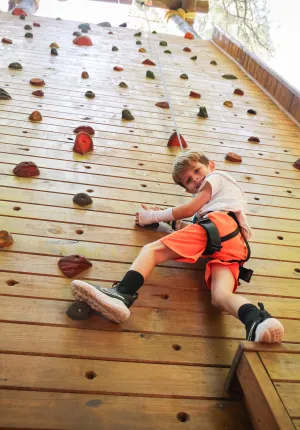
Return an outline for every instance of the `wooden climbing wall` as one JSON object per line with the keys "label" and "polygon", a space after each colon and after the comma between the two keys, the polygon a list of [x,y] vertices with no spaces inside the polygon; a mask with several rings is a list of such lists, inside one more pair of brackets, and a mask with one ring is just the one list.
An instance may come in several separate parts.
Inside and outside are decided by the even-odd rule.
{"label": "wooden climbing wall", "polygon": [[[107,29],[92,25],[93,47],[78,47],[71,43],[79,23],[36,18],[42,27],[33,29],[33,39],[24,39],[24,24],[32,24],[32,19],[23,20],[1,13],[1,36],[13,39],[13,45],[1,44],[0,86],[11,95],[12,100],[0,101],[1,228],[10,231],[14,238],[13,246],[1,249],[0,262],[1,325],[0,362],[0,428],[139,430],[196,429],[244,429],[251,428],[242,400],[224,393],[223,385],[239,341],[244,339],[244,328],[237,320],[211,306],[209,293],[203,281],[203,264],[190,265],[170,262],[157,267],[131,310],[131,318],[123,325],[116,325],[97,315],[84,322],[71,321],[64,313],[72,302],[70,282],[59,270],[57,263],[62,255],[81,254],[93,261],[93,267],[80,275],[82,279],[108,286],[122,277],[143,245],[166,234],[135,227],[133,215],[143,203],[171,206],[188,201],[183,189],[173,185],[170,173],[173,159],[180,150],[168,150],[166,143],[174,127],[169,110],[159,109],[154,103],[166,100],[158,68],[141,65],[144,59],[149,58],[156,62],[155,49],[163,68],[179,129],[191,148],[203,149],[217,164],[218,168],[228,171],[245,189],[249,202],[249,221],[256,234],[252,242],[252,259],[247,266],[256,271],[251,284],[242,284],[237,291],[255,302],[262,301],[268,311],[284,322],[286,343],[298,343],[300,338],[299,247],[300,242],[299,201],[300,173],[291,165],[299,156],[299,130],[239,68],[208,41],[191,41],[180,37],[142,34],[142,46],[136,45],[135,31],[122,28]],[[84,156],[73,153],[74,129],[84,123],[95,128],[94,151]],[[13,175],[13,168],[21,161],[34,161],[40,169],[40,177],[20,178]],[[86,209],[77,207],[72,200],[77,192],[87,192],[93,199],[93,204]],[[40,99],[32,95],[31,77],[45,79],[44,97]],[[226,163],[223,158],[229,150],[243,156],[242,164]],[[38,124],[28,121],[29,114],[37,108],[44,118]],[[136,120],[127,122],[121,120],[121,111],[128,106]],[[197,118],[199,104],[207,107],[209,119]],[[59,43],[58,56],[50,56],[50,42]],[[234,73],[239,80],[230,82],[221,77],[225,73]],[[22,64],[23,70],[9,70],[8,65],[16,61]],[[144,78],[149,68],[157,75],[155,81]],[[189,98],[190,90],[201,93],[201,100]],[[232,95],[235,87],[244,89],[244,97]],[[90,100],[85,97],[86,90],[95,91],[96,99]],[[260,144],[248,143],[249,136],[259,136]],[[245,113],[250,107],[258,111],[255,117]],[[91,75],[86,81],[80,77],[84,69]],[[113,71],[114,65],[123,65],[124,72]],[[233,108],[223,106],[224,100],[232,100]],[[158,45],[161,39],[168,42],[167,49]],[[179,79],[180,73],[188,73],[189,80]],[[124,89],[117,85],[124,80],[130,88]],[[140,46],[148,49],[146,54],[138,53]],[[210,65],[210,60],[217,60],[218,66]],[[113,44],[120,49],[116,52],[111,51]],[[182,51],[188,45],[193,53]],[[196,62],[189,58],[197,54]]]}

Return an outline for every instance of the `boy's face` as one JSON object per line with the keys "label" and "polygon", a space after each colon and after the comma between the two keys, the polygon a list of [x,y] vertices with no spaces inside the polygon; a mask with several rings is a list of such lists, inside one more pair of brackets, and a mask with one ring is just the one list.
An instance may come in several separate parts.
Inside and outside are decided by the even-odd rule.
{"label": "boy's face", "polygon": [[182,173],[181,179],[181,183],[183,184],[185,188],[188,193],[196,194],[205,177],[215,169],[215,164],[213,161],[209,161],[208,167],[204,165],[199,162],[194,163],[193,167],[189,169]]}

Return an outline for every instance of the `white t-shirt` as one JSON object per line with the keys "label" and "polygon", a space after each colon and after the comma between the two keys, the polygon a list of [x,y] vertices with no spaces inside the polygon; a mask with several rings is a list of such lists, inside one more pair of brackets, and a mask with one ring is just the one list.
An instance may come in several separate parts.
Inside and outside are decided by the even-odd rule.
{"label": "white t-shirt", "polygon": [[245,213],[247,201],[243,191],[234,179],[227,173],[216,170],[207,175],[199,188],[198,192],[200,192],[208,181],[211,185],[212,191],[211,199],[197,211],[196,215],[198,218],[205,217],[206,214],[211,211],[223,211],[227,212],[231,211],[235,213],[242,229],[247,239],[250,239],[252,235],[252,231],[247,221]]}

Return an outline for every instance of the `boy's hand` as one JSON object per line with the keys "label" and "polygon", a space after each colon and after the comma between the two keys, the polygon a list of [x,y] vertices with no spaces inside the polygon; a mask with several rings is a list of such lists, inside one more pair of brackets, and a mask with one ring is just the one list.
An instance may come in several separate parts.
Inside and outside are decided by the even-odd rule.
{"label": "boy's hand", "polygon": [[[141,204],[142,208],[147,211],[155,211],[162,210],[162,209],[155,205],[150,206],[144,205],[146,204]],[[135,223],[138,225],[140,225],[140,212],[136,212],[135,215],[136,216]],[[145,225],[144,223],[142,226]]]}

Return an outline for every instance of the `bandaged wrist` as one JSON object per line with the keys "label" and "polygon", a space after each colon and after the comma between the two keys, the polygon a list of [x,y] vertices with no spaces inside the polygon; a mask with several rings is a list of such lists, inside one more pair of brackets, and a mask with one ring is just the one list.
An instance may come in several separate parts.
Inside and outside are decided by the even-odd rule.
{"label": "bandaged wrist", "polygon": [[172,208],[168,208],[168,209],[160,211],[156,211],[150,210],[152,211],[147,211],[147,210],[139,212],[139,223],[141,226],[151,224],[157,222],[174,220],[173,214],[172,212]]}

